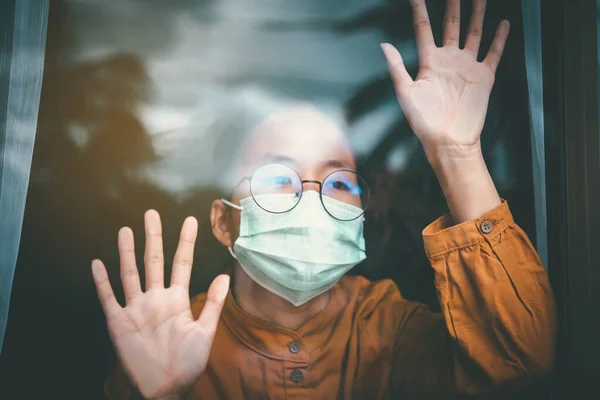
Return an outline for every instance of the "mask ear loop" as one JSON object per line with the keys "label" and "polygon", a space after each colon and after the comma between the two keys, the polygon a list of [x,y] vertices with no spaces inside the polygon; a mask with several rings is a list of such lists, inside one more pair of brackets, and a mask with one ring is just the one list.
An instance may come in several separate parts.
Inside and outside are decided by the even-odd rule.
{"label": "mask ear loop", "polygon": [[231,247],[227,247],[228,250],[230,254],[233,258],[237,260],[238,259],[234,252],[233,253],[233,249]]}
{"label": "mask ear loop", "polygon": [[228,201],[228,200],[221,198],[220,200],[225,204],[229,206],[238,210],[242,210],[242,207]]}

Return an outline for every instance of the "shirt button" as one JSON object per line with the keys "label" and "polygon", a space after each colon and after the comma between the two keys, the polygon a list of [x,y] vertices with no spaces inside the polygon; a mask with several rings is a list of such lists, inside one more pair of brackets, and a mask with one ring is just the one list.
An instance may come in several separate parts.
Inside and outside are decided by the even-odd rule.
{"label": "shirt button", "polygon": [[493,223],[487,220],[486,220],[482,222],[480,226],[482,232],[486,234],[490,233],[493,229]]}
{"label": "shirt button", "polygon": [[302,372],[299,370],[297,369],[293,371],[291,375],[291,379],[292,381],[297,383],[301,381],[302,380],[304,376]]}
{"label": "shirt button", "polygon": [[299,352],[301,347],[299,342],[295,341],[289,345],[289,350],[290,352],[295,354]]}

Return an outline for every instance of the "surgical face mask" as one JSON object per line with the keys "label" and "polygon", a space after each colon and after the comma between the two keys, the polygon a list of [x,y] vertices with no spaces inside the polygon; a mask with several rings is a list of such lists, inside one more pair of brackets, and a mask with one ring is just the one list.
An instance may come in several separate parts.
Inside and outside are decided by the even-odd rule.
{"label": "surgical face mask", "polygon": [[[241,210],[240,233],[230,252],[239,262],[244,271],[256,282],[266,289],[298,306],[323,293],[332,287],[345,273],[366,258],[363,230],[363,217],[348,221],[342,221],[332,218],[324,209],[318,193],[314,191],[306,191],[299,202],[290,212],[282,214],[270,213],[259,207],[252,197],[241,200],[240,207],[223,199],[224,203]],[[324,196],[323,200],[331,211],[334,206],[342,216],[346,212],[350,218],[358,213],[362,214],[362,210],[331,198]],[[293,202],[295,194],[270,194],[261,196],[260,201],[262,205],[271,204],[275,210],[281,202]]]}

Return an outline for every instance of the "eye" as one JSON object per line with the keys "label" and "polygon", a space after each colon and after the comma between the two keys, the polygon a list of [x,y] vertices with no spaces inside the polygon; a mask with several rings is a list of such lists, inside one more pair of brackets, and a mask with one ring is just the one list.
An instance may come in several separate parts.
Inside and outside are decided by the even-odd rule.
{"label": "eye", "polygon": [[266,184],[276,186],[281,186],[290,185],[292,184],[292,180],[290,177],[282,175],[276,175],[274,176],[266,177],[262,180],[264,184]]}
{"label": "eye", "polygon": [[338,190],[342,190],[346,191],[350,190],[350,188],[348,184],[346,182],[338,180],[333,181],[329,182],[329,186],[334,189]]}
{"label": "eye", "polygon": [[362,194],[362,191],[359,185],[354,182],[347,180],[342,180],[338,179],[334,180],[328,180],[325,186],[336,191],[341,191],[348,192],[353,195],[357,196]]}

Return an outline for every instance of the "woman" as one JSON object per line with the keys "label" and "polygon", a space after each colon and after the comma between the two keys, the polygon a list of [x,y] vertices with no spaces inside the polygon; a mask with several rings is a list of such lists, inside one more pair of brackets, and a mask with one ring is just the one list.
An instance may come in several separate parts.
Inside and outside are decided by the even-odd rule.
{"label": "woman", "polygon": [[146,241],[145,263],[146,291],[142,293],[133,250],[133,233],[126,227],[119,232],[121,275],[127,303],[123,309],[116,301],[103,264],[96,259],[91,266],[119,362],[105,386],[110,399],[232,399],[295,398],[328,399],[447,398],[459,393],[476,394],[513,387],[548,373],[552,365],[555,330],[555,308],[546,272],[525,233],[514,223],[507,204],[500,199],[484,162],[479,143],[495,72],[510,28],[506,20],[501,23],[484,62],[477,61],[486,1],[476,0],[464,49],[458,48],[460,0],[448,0],[443,47],[435,47],[424,0],[412,0],[421,69],[416,81],[409,76],[397,51],[389,44],[382,45],[400,104],[423,147],[443,189],[451,215],[442,217],[423,230],[426,252],[433,268],[442,314],[431,313],[426,306],[405,300],[391,281],[372,282],[343,274],[366,257],[361,218],[368,201],[368,186],[355,172],[354,156],[342,133],[320,112],[303,104],[277,111],[256,126],[242,144],[236,165],[229,172],[234,179],[230,198],[214,200],[211,211],[213,234],[235,259],[234,273],[217,277],[207,292],[189,300],[188,289],[198,222],[191,217],[184,221],[169,287],[165,289],[160,217],[155,210],[145,213]]}

